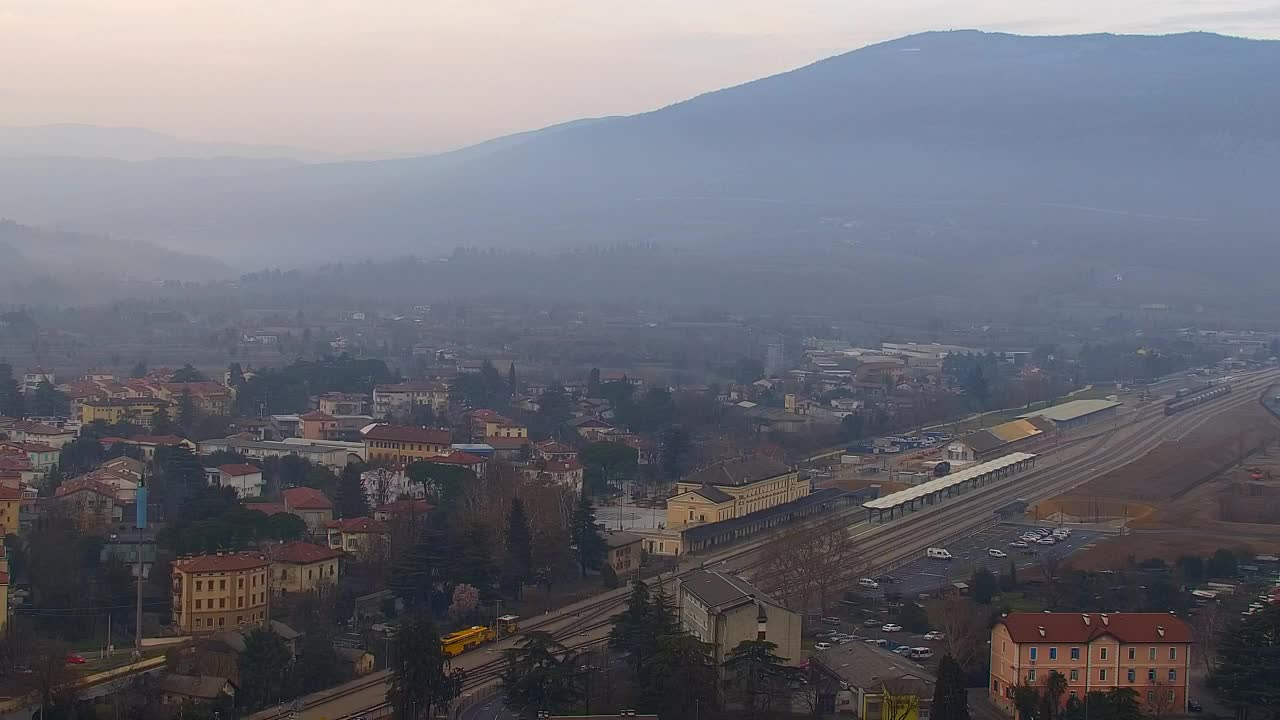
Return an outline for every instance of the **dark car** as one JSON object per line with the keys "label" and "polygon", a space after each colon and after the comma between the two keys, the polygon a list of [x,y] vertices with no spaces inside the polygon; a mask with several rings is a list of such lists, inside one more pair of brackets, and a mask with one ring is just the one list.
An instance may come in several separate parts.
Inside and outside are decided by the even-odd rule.
{"label": "dark car", "polygon": [[1201,704],[1197,702],[1192,700],[1187,700],[1187,712],[1202,712],[1203,708]]}
{"label": "dark car", "polygon": [[891,575],[884,575],[878,578],[878,580],[881,584],[891,584],[897,581],[895,577]]}

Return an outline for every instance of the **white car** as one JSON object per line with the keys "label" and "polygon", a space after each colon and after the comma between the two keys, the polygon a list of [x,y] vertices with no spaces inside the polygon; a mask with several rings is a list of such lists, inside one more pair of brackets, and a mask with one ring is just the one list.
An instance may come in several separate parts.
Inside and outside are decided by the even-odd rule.
{"label": "white car", "polygon": [[829,643],[825,642],[819,642],[814,645],[814,649],[818,651],[823,651],[828,650],[832,647]]}
{"label": "white car", "polygon": [[1057,542],[1054,538],[1050,537],[1045,537],[1037,540],[1037,544],[1044,545],[1053,545]]}
{"label": "white car", "polygon": [[924,640],[934,641],[945,640],[945,634],[941,632],[936,631],[927,632],[923,637]]}
{"label": "white car", "polygon": [[1009,543],[1009,547],[1013,548],[1022,549],[1029,547],[1028,542],[1023,540],[1020,540]]}
{"label": "white car", "polygon": [[889,633],[902,631],[902,626],[895,624],[890,623],[883,626],[881,629],[884,632],[889,632]]}
{"label": "white car", "polygon": [[1007,553],[997,549],[992,548],[988,550],[988,556],[995,558],[1004,558],[1008,557]]}

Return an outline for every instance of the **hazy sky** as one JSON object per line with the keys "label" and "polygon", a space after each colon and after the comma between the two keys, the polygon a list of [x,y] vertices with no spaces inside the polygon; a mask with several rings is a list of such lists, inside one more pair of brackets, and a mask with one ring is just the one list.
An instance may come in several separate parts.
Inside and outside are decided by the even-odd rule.
{"label": "hazy sky", "polygon": [[194,139],[305,146],[336,151],[430,151],[579,117],[644,111],[706,91],[774,73],[881,40],[932,29],[976,28],[1035,34],[1090,32],[1162,33],[1199,29],[1253,37],[1280,37],[1280,2],[1260,0],[522,0],[0,0],[0,124],[86,123],[141,126]]}

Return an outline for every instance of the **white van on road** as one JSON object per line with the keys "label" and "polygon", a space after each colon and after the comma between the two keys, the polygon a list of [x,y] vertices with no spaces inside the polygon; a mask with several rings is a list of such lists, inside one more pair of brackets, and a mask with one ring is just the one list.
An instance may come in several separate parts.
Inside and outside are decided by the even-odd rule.
{"label": "white van on road", "polygon": [[930,559],[951,560],[953,559],[953,555],[949,551],[944,548],[934,547],[929,547],[926,552],[926,557]]}

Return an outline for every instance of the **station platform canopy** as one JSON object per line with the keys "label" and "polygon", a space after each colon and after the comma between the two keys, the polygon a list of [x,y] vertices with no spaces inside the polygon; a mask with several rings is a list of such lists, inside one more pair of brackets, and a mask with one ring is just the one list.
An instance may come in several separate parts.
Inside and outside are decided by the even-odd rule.
{"label": "station platform canopy", "polygon": [[917,501],[982,479],[990,475],[1023,465],[1035,459],[1035,454],[1016,452],[928,481],[922,484],[863,503],[863,507],[872,510],[887,510]]}

